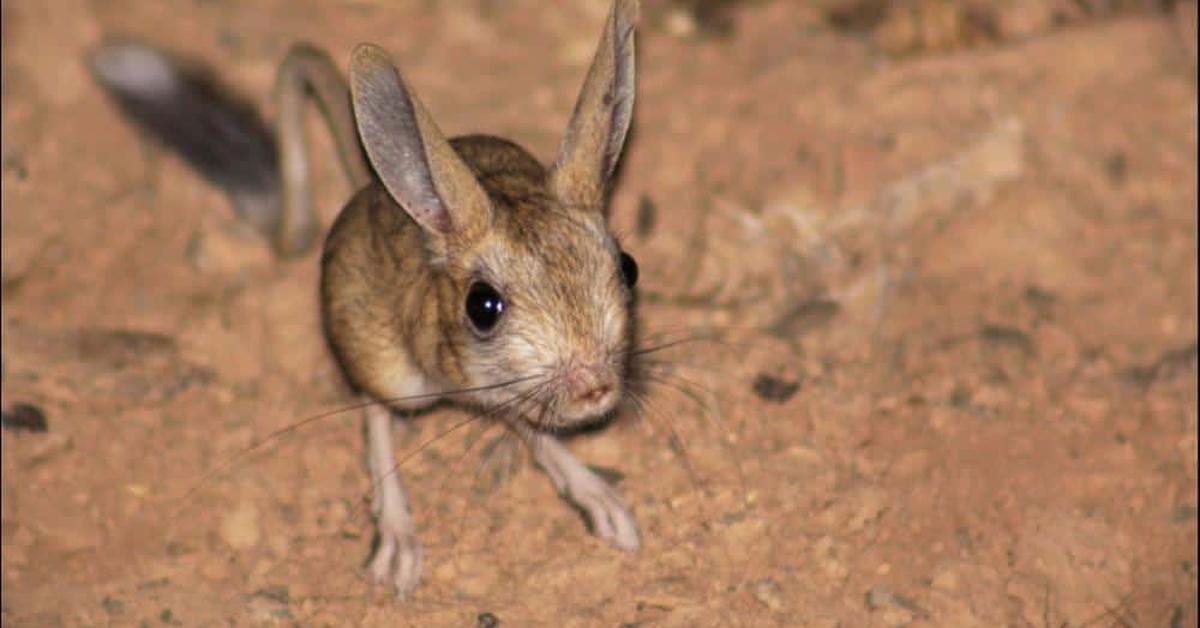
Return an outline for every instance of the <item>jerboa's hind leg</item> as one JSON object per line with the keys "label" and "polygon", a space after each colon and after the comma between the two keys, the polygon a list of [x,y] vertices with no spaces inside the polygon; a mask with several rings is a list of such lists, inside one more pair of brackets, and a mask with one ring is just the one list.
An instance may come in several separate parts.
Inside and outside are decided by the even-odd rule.
{"label": "jerboa's hind leg", "polygon": [[357,191],[368,184],[371,174],[357,134],[348,87],[341,73],[325,52],[308,44],[293,45],[278,71],[275,89],[277,112],[277,140],[283,187],[283,212],[273,243],[279,255],[288,256],[305,251],[319,233],[320,226],[312,203],[307,144],[304,126],[304,105],[309,95],[315,100],[331,132],[339,160],[353,190]]}

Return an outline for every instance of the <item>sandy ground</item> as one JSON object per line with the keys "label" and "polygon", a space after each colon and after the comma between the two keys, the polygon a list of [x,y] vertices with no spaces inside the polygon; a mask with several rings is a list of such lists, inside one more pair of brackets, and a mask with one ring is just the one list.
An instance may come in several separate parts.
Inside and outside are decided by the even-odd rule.
{"label": "sandy ground", "polygon": [[[642,265],[640,316],[650,341],[708,337],[661,353],[648,409],[570,443],[582,459],[616,473],[643,529],[644,550],[627,557],[601,544],[524,456],[505,458],[494,427],[450,407],[422,418],[396,445],[427,552],[423,585],[403,604],[369,591],[359,572],[373,534],[357,412],[339,412],[264,441],[274,431],[351,403],[319,334],[315,254],[282,264],[236,226],[223,196],[123,123],[81,67],[82,53],[108,33],[136,35],[205,61],[246,96],[266,104],[274,67],[292,40],[314,40],[344,61],[355,42],[376,41],[391,50],[445,130],[501,133],[552,156],[606,9],[604,0],[568,2],[56,1],[3,3],[3,404],[41,407],[48,431],[3,430],[3,624],[8,625],[335,625],[504,626],[1195,626],[1197,622],[1197,100],[1195,3],[1056,22],[1034,2],[1015,3],[991,39],[909,46],[831,25],[825,12],[833,3],[750,2],[727,9],[718,28],[652,1],[641,34],[637,120],[613,203],[612,222]],[[326,225],[348,193],[330,156],[316,170]],[[313,122],[317,147],[330,146]]]}

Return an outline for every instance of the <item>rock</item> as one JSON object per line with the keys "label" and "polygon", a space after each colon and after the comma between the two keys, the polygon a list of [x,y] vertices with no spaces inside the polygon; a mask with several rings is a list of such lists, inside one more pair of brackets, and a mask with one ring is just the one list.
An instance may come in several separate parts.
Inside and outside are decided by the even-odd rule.
{"label": "rock", "polygon": [[243,501],[236,509],[226,514],[222,521],[219,531],[221,538],[232,548],[238,550],[244,550],[252,548],[257,545],[260,539],[259,516],[257,509],[251,501]]}
{"label": "rock", "polygon": [[943,568],[934,575],[931,581],[931,587],[940,590],[950,592],[956,591],[959,587],[959,577],[952,568]]}
{"label": "rock", "polygon": [[64,552],[73,552],[96,548],[99,544],[99,533],[87,516],[82,513],[47,512],[47,516],[38,518],[34,524],[38,535],[44,539],[48,545]]}
{"label": "rock", "polygon": [[753,595],[758,602],[773,612],[778,612],[782,610],[784,606],[782,592],[779,586],[772,578],[768,577],[755,583],[752,590]]}
{"label": "rock", "polygon": [[34,544],[35,538],[31,530],[25,526],[19,526],[13,536],[13,542],[20,547],[28,547]]}
{"label": "rock", "polygon": [[895,593],[885,586],[874,586],[865,593],[865,602],[868,609],[873,612],[879,611],[881,620],[887,625],[892,626],[905,625],[918,618],[925,619],[929,617],[928,613],[909,598]]}
{"label": "rock", "polygon": [[213,557],[200,565],[199,572],[203,577],[211,581],[219,581],[224,579],[229,575],[229,571],[226,560],[217,557]]}
{"label": "rock", "polygon": [[857,497],[854,511],[846,524],[846,529],[852,532],[860,531],[877,520],[885,509],[885,496],[881,489],[870,488],[862,490]]}

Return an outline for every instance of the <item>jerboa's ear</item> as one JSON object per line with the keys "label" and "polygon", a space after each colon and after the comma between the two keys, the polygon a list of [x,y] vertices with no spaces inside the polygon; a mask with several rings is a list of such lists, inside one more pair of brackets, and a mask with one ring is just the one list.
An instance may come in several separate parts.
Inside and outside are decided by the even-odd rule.
{"label": "jerboa's ear", "polygon": [[453,149],[415,95],[408,87],[385,51],[375,45],[363,44],[354,49],[349,68],[352,104],[360,138],[373,168],[392,198],[437,242],[471,240],[487,228],[491,208],[488,196],[468,166]]}
{"label": "jerboa's ear", "polygon": [[635,95],[635,70],[634,29],[638,14],[638,0],[615,0],[599,44],[550,175],[551,188],[563,202],[596,209],[600,208],[621,152],[631,119]]}

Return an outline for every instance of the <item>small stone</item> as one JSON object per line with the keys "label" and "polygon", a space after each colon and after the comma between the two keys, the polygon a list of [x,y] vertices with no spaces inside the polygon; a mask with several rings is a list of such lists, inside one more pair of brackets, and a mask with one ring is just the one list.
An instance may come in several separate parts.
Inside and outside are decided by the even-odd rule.
{"label": "small stone", "polygon": [[833,558],[826,558],[821,564],[825,575],[834,580],[841,580],[849,575],[849,568],[844,564],[838,560]]}
{"label": "small stone", "polygon": [[914,614],[909,610],[902,608],[889,608],[882,613],[880,617],[884,625],[891,627],[905,626],[913,622],[914,618]]}
{"label": "small stone", "polygon": [[1126,181],[1129,169],[1128,164],[1128,159],[1125,153],[1121,151],[1117,151],[1108,155],[1104,160],[1104,169],[1111,182],[1116,185],[1121,185]]}
{"label": "small stone", "polygon": [[81,514],[72,513],[49,520],[42,519],[38,524],[38,534],[51,545],[65,552],[73,552],[90,549],[98,546],[100,542],[98,530],[94,527],[87,517]]}
{"label": "small stone", "polygon": [[885,509],[885,497],[881,490],[874,489],[866,489],[858,496],[855,509],[845,527],[852,532],[862,530],[877,519]]}
{"label": "small stone", "polygon": [[885,586],[874,586],[865,593],[865,602],[868,609],[872,612],[880,611],[880,617],[885,624],[891,626],[906,625],[918,617],[924,619],[928,618],[929,614],[911,599],[902,595],[895,594]]}
{"label": "small stone", "polygon": [[800,390],[800,383],[796,380],[787,380],[764,373],[757,375],[752,385],[753,390],[761,399],[777,403],[784,403],[795,395]]}
{"label": "small stone", "polygon": [[17,546],[26,547],[33,545],[35,537],[31,530],[25,526],[19,526],[13,536],[13,541]]}
{"label": "small stone", "polygon": [[260,537],[257,508],[251,501],[244,501],[234,510],[228,513],[224,518],[220,527],[220,537],[232,548],[238,550],[244,550],[252,548],[258,544]]}
{"label": "small stone", "polygon": [[773,579],[768,577],[756,583],[753,587],[753,594],[756,600],[771,611],[776,612],[782,610],[783,606],[782,592],[779,586]]}
{"label": "small stone", "polygon": [[251,617],[260,622],[265,623],[275,623],[281,620],[285,620],[292,617],[288,604],[265,596],[257,595],[253,595],[247,600],[246,607]]}
{"label": "small stone", "polygon": [[793,445],[786,450],[787,456],[799,464],[816,466],[821,464],[823,460],[823,456],[814,448],[801,445]]}
{"label": "small stone", "polygon": [[695,35],[697,28],[697,24],[693,15],[689,12],[682,9],[677,9],[670,12],[666,17],[664,26],[667,32],[671,35],[678,38],[689,38]]}
{"label": "small stone", "polygon": [[895,604],[895,600],[891,591],[885,587],[877,586],[868,590],[865,596],[866,605],[868,609],[873,611],[883,607],[890,606]]}
{"label": "small stone", "polygon": [[934,576],[931,581],[932,588],[945,591],[956,591],[959,586],[959,579],[952,569],[943,569]]}
{"label": "small stone", "polygon": [[213,228],[194,232],[187,242],[183,256],[195,270],[201,273],[218,275],[231,273],[264,263],[268,254],[266,247],[245,246],[251,235],[242,231],[244,224],[226,229]]}
{"label": "small stone", "polygon": [[229,571],[224,560],[218,558],[214,558],[204,562],[199,569],[200,574],[205,578],[211,581],[219,581],[225,579],[228,575]]}
{"label": "small stone", "polygon": [[25,567],[28,563],[28,554],[25,548],[17,545],[13,545],[5,548],[4,553],[4,558],[6,563],[14,567]]}
{"label": "small stone", "polygon": [[26,431],[32,433],[45,433],[48,429],[48,423],[44,413],[38,406],[26,403],[20,403],[0,413],[0,424],[6,429],[16,432]]}
{"label": "small stone", "polygon": [[124,610],[124,603],[120,600],[106,595],[101,602],[102,606],[108,614],[113,615],[121,614]]}
{"label": "small stone", "polygon": [[1197,506],[1190,504],[1180,504],[1173,509],[1171,516],[1172,523],[1189,523],[1197,520]]}
{"label": "small stone", "polygon": [[250,582],[255,583],[263,582],[275,565],[272,561],[265,558],[255,562],[249,572]]}
{"label": "small stone", "polygon": [[971,394],[970,403],[977,407],[992,410],[1000,408],[1012,397],[1004,387],[988,384],[982,384]]}
{"label": "small stone", "polygon": [[289,604],[291,597],[290,592],[288,587],[284,585],[272,585],[261,588],[253,594],[282,604]]}
{"label": "small stone", "polygon": [[432,575],[434,580],[443,581],[451,581],[455,579],[458,574],[458,570],[453,561],[444,561],[434,567]]}
{"label": "small stone", "polygon": [[289,543],[286,536],[278,534],[274,534],[267,537],[267,544],[273,556],[277,559],[285,557],[288,553],[289,549]]}

